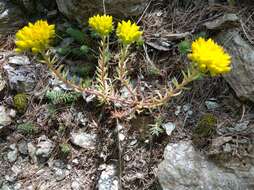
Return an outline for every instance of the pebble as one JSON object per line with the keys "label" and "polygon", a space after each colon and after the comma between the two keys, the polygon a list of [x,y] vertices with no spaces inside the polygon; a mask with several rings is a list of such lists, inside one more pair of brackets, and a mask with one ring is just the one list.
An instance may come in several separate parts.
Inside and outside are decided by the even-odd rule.
{"label": "pebble", "polygon": [[79,146],[79,147],[87,149],[94,150],[96,146],[96,140],[97,136],[94,134],[90,134],[83,132],[72,132],[71,135],[71,142],[75,145]]}
{"label": "pebble", "polygon": [[28,149],[27,142],[23,140],[22,141],[18,143],[18,149],[20,153],[24,155],[28,155]]}
{"label": "pebble", "polygon": [[164,128],[168,136],[170,136],[176,127],[177,126],[173,123],[171,122],[167,122],[169,123],[162,124],[162,128]]}
{"label": "pebble", "polygon": [[75,181],[73,181],[71,185],[72,190],[82,190],[82,188],[79,182]]}
{"label": "pebble", "polygon": [[8,152],[7,157],[8,161],[11,162],[11,163],[16,161],[18,156],[18,151],[15,144],[11,144],[13,145],[10,145],[10,147],[12,150]]}

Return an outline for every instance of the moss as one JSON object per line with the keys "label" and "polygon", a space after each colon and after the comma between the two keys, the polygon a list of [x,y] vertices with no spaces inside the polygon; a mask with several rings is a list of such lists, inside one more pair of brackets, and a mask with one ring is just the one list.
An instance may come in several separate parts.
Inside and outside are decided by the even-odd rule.
{"label": "moss", "polygon": [[194,144],[201,148],[209,144],[209,142],[212,136],[215,135],[216,131],[217,117],[212,114],[206,114],[202,116],[199,121],[193,132],[193,134],[192,139]]}
{"label": "moss", "polygon": [[38,129],[34,124],[30,122],[26,122],[26,123],[21,124],[17,126],[17,130],[21,133],[27,135],[31,135],[37,132],[38,130]]}
{"label": "moss", "polygon": [[28,95],[24,93],[19,93],[15,95],[13,101],[14,99],[14,105],[18,112],[20,113],[24,113],[26,111],[28,104]]}
{"label": "moss", "polygon": [[66,157],[71,153],[71,149],[70,145],[66,143],[63,143],[59,145],[60,149],[60,153],[62,157]]}

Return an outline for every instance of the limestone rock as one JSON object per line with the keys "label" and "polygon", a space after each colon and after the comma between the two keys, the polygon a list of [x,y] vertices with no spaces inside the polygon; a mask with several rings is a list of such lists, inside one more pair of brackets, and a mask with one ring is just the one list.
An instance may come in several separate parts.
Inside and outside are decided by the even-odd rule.
{"label": "limestone rock", "polygon": [[[101,0],[56,0],[58,7],[59,10],[66,16],[70,19],[76,20],[81,23],[84,23],[88,17],[92,16],[99,13],[103,13],[103,1]],[[120,17],[135,16],[141,14],[144,9],[145,9],[146,5],[149,1],[147,0],[105,0],[105,6],[107,14],[109,14]]]}
{"label": "limestone rock", "polygon": [[92,149],[95,149],[96,144],[96,140],[97,136],[94,134],[90,134],[83,132],[72,132],[71,135],[71,142],[76,145],[82,148],[94,150]]}
{"label": "limestone rock", "polygon": [[15,90],[19,92],[29,92],[33,90],[36,85],[36,80],[37,76],[36,71],[36,65],[31,63],[28,57],[26,56],[21,55],[18,55],[14,56],[9,56],[9,58],[5,58],[8,60],[6,60],[7,64],[5,64],[3,68],[6,71],[11,89]]}
{"label": "limestone rock", "polygon": [[10,125],[12,121],[11,118],[7,112],[6,108],[4,106],[0,106],[0,130],[0,132],[2,128],[1,127],[4,127]]}
{"label": "limestone rock", "polygon": [[234,90],[239,98],[246,99],[254,102],[254,49],[247,41],[243,39],[237,30],[232,29],[224,32],[222,32],[217,36],[217,40],[227,51],[231,56],[232,58],[232,69],[230,73],[223,76],[226,80]]}
{"label": "limestone rock", "polygon": [[205,156],[195,150],[190,141],[183,141],[173,144],[168,144],[165,150],[164,155],[164,161],[161,162],[158,168],[158,178],[163,190],[230,190],[243,190],[241,189],[249,190],[253,189],[252,182],[254,179],[254,166],[250,164],[246,170],[236,167],[237,163],[225,163],[228,165],[225,167],[219,167],[211,161],[208,161]]}
{"label": "limestone rock", "polygon": [[54,148],[54,143],[44,135],[40,137],[39,137],[38,141],[39,141],[36,147],[37,148],[35,153],[37,157],[43,161],[44,161],[49,158]]}
{"label": "limestone rock", "polygon": [[98,190],[118,190],[119,188],[118,179],[116,175],[116,167],[113,165],[107,165],[106,164],[105,169],[101,174],[98,183]]}
{"label": "limestone rock", "polygon": [[239,19],[236,14],[226,14],[222,16],[212,21],[211,21],[204,23],[204,26],[209,30],[224,30],[230,28],[231,28],[239,26]]}

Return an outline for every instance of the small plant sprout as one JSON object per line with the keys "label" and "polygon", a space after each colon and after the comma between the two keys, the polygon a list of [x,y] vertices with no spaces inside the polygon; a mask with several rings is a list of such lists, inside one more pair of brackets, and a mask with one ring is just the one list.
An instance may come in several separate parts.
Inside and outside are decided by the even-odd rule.
{"label": "small plant sprout", "polygon": [[[119,44],[118,55],[118,63],[114,65],[109,64],[112,52],[110,52],[110,35],[114,36],[114,25],[112,16],[106,15],[97,15],[89,19],[89,27],[100,37],[98,62],[95,81],[91,81],[93,85],[84,86],[84,81],[75,78],[71,79],[67,78],[69,71],[63,71],[63,67],[58,59],[50,49],[51,42],[56,35],[54,29],[54,25],[50,25],[45,21],[38,21],[34,24],[30,24],[16,33],[16,44],[18,52],[27,51],[37,55],[40,62],[48,66],[49,70],[64,83],[78,92],[88,95],[96,96],[100,102],[120,114],[122,119],[131,116],[132,114],[139,113],[145,110],[152,110],[164,105],[173,98],[181,94],[188,84],[201,77],[209,75],[215,76],[229,72],[231,61],[230,55],[225,52],[225,50],[211,39],[206,40],[200,37],[191,44],[191,48],[187,47],[188,44],[183,44],[183,49],[188,49],[188,57],[191,62],[182,74],[181,81],[174,78],[168,84],[161,88],[142,92],[132,83],[127,69],[131,44],[142,42],[142,36],[143,32],[137,24],[130,21],[122,21],[117,24],[115,35],[118,39]],[[123,88],[127,89],[128,95],[123,96]]]}

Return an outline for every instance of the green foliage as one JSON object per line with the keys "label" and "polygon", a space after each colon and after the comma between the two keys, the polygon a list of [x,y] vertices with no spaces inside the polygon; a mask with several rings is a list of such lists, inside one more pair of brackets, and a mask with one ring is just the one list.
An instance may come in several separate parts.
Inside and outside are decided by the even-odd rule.
{"label": "green foliage", "polygon": [[31,135],[37,132],[38,130],[38,128],[31,122],[25,122],[27,123],[19,124],[17,127],[18,132],[19,132],[26,135]]}
{"label": "green foliage", "polygon": [[64,56],[69,55],[71,55],[77,57],[81,57],[88,56],[89,50],[90,48],[86,45],[87,37],[85,34],[85,33],[78,29],[70,27],[69,26],[66,30],[65,32],[64,30],[63,37],[64,39],[60,47],[56,48],[57,53]]}
{"label": "green foliage", "polygon": [[62,104],[62,103],[64,104],[71,103],[75,102],[78,98],[82,96],[81,93],[75,92],[66,92],[59,90],[48,90],[46,93],[46,98],[50,100],[51,103],[56,104]]}
{"label": "green foliage", "polygon": [[71,152],[71,148],[69,144],[65,143],[63,143],[59,145],[60,149],[60,153],[63,157],[67,157]]}
{"label": "green foliage", "polygon": [[24,93],[19,93],[15,95],[13,99],[15,108],[19,111],[17,112],[24,113],[26,111],[28,104],[28,95]]}
{"label": "green foliage", "polygon": [[161,128],[163,121],[162,117],[156,117],[155,119],[155,123],[153,124],[148,125],[152,128],[148,129],[150,130],[150,134],[153,136],[158,136],[162,133],[163,133],[164,130]]}
{"label": "green foliage", "polygon": [[188,54],[186,53],[190,52],[191,48],[191,41],[189,40],[183,40],[185,41],[181,41],[178,45],[178,48],[181,54]]}
{"label": "green foliage", "polygon": [[69,27],[68,29],[67,27],[66,33],[76,41],[80,43],[85,43],[85,39],[84,32],[80,31],[82,30],[75,29],[71,27]]}

